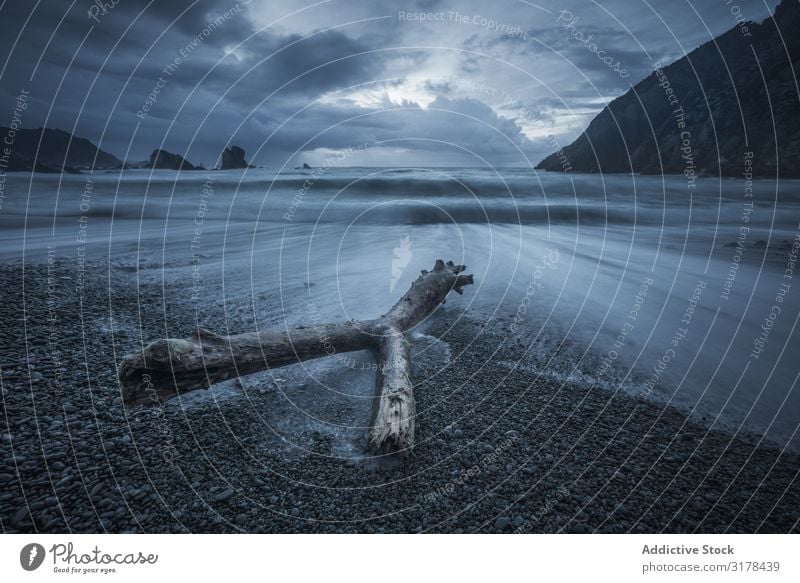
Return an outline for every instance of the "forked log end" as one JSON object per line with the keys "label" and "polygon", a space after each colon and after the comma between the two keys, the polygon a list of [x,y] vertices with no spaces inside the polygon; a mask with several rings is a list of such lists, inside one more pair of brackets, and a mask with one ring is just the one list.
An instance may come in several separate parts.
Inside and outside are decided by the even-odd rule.
{"label": "forked log end", "polygon": [[197,330],[195,337],[186,339],[161,339],[124,358],[119,367],[119,378],[125,405],[156,404],[186,391],[206,388],[219,381],[263,370],[330,355],[332,345],[339,353],[377,348],[379,362],[376,382],[377,402],[368,441],[373,452],[385,454],[409,451],[414,444],[415,410],[409,344],[405,334],[432,314],[451,291],[461,294],[464,286],[473,284],[473,276],[464,274],[465,266],[438,259],[430,272],[424,270],[406,293],[389,312],[375,320],[326,324],[289,330],[254,332],[225,336],[220,336],[203,329]]}
{"label": "forked log end", "polygon": [[409,343],[402,332],[394,327],[385,332],[379,348],[376,381],[376,392],[379,400],[368,439],[371,451],[381,454],[388,454],[409,451],[414,442],[415,420],[415,407],[411,374],[410,351]]}

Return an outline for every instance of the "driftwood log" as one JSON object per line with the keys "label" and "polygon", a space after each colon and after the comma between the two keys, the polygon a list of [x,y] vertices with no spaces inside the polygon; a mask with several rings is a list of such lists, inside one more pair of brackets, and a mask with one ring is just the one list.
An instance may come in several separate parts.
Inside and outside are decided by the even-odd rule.
{"label": "driftwood log", "polygon": [[196,337],[187,339],[162,339],[151,343],[138,352],[125,357],[120,364],[119,373],[123,399],[126,405],[155,404],[192,390],[208,388],[212,384],[227,379],[337,353],[369,349],[377,356],[376,392],[379,396],[368,438],[371,449],[380,453],[391,453],[408,450],[413,446],[415,409],[411,376],[410,349],[405,333],[429,316],[444,300],[451,290],[461,294],[463,286],[473,284],[473,275],[463,275],[464,266],[437,260],[432,272],[423,271],[405,295],[384,315],[376,319],[303,327],[282,331],[263,331],[224,336],[200,329]]}

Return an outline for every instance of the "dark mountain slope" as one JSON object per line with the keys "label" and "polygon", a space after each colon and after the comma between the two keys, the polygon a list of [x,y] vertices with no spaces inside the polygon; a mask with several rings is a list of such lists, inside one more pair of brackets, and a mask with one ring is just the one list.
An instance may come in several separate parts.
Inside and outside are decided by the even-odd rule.
{"label": "dark mountain slope", "polygon": [[86,169],[94,167],[99,169],[112,168],[121,168],[122,162],[114,156],[98,148],[91,142],[84,138],[73,137],[69,133],[59,129],[48,129],[44,128],[30,129],[18,129],[13,132],[7,127],[0,127],[0,136],[9,136],[12,151],[18,161],[24,161],[23,166],[33,167],[35,159],[38,172],[43,167],[59,169],[65,165],[69,167]]}
{"label": "dark mountain slope", "polygon": [[148,168],[172,170],[187,170],[191,171],[198,170],[203,170],[202,166],[196,166],[191,163],[178,154],[174,154],[162,149],[157,149],[152,152],[149,160],[144,167]]}
{"label": "dark mountain slope", "polygon": [[739,176],[743,173],[746,152],[752,152],[753,171],[756,175],[773,176],[779,168],[781,177],[800,177],[800,95],[796,86],[800,65],[800,3],[796,0],[782,0],[773,17],[760,24],[747,23],[747,29],[737,27],[703,45],[675,63],[654,72],[622,96],[611,102],[591,123],[586,131],[573,143],[542,161],[537,169],[562,171],[565,166],[579,172],[640,173],[650,174],[675,173]]}

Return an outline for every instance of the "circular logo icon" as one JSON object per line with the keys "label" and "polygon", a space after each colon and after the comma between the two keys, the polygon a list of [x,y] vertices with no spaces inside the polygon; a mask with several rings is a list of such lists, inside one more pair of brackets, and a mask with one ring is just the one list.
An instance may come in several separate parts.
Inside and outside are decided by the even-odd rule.
{"label": "circular logo icon", "polygon": [[40,567],[45,558],[45,550],[43,546],[37,543],[30,543],[23,547],[20,553],[20,563],[23,569],[27,571],[33,571]]}

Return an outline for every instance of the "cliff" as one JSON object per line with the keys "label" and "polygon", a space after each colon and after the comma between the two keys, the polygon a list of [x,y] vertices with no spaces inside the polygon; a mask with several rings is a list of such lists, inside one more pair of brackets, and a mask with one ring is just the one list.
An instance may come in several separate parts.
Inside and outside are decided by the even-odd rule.
{"label": "cliff", "polygon": [[236,169],[245,169],[253,167],[245,160],[245,152],[240,146],[233,146],[224,150],[221,157],[221,164],[220,168],[223,170]]}
{"label": "cliff", "polygon": [[654,72],[604,109],[576,141],[540,162],[536,169],[563,171],[565,167],[580,172],[667,174],[742,176],[745,156],[751,151],[754,174],[765,176],[800,177],[800,96],[797,85],[800,53],[800,3],[796,0],[783,0],[772,17],[759,24],[749,23],[734,28],[665,68],[654,67]]}
{"label": "cliff", "polygon": [[0,136],[8,137],[14,161],[9,170],[31,170],[35,167],[37,172],[60,172],[61,166],[67,166],[66,170],[93,168],[97,169],[122,168],[122,162],[114,156],[100,149],[87,139],[76,137],[65,131],[58,129],[39,128],[35,129],[11,129],[7,127],[0,127]]}
{"label": "cliff", "polygon": [[174,170],[203,170],[202,166],[196,166],[192,164],[179,155],[171,153],[165,150],[157,149],[152,152],[149,160],[146,166],[148,168]]}

